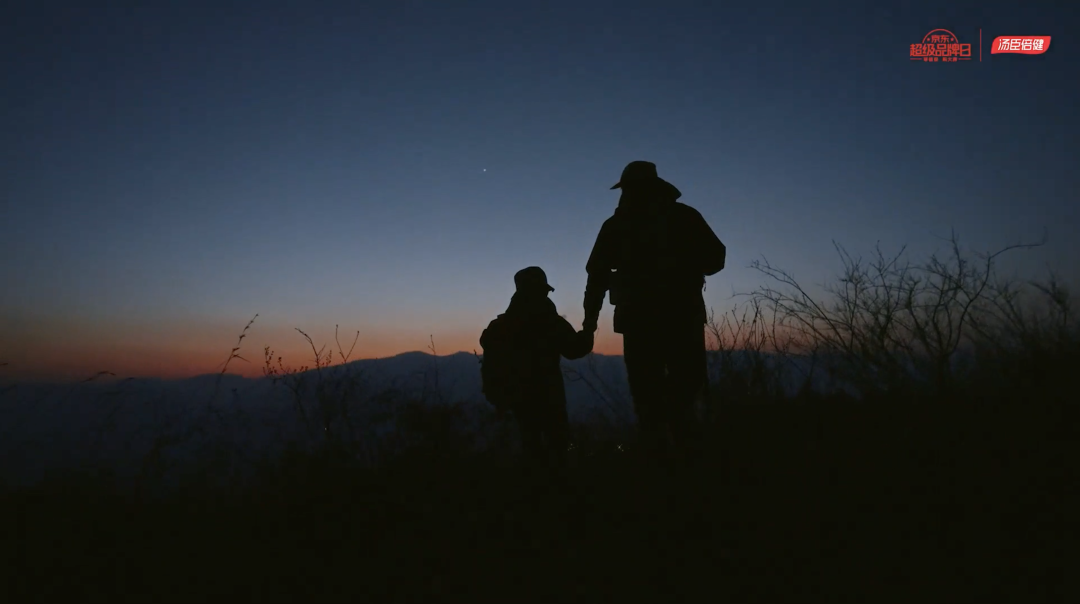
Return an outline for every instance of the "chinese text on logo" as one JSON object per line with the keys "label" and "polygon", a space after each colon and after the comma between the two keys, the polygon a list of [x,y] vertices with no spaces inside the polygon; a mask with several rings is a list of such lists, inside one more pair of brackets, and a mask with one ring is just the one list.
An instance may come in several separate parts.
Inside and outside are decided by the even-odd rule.
{"label": "chinese text on logo", "polygon": [[1042,54],[1048,49],[1050,42],[1050,36],[1000,36],[995,39],[991,48],[991,54],[1002,54],[1006,53],[1017,54]]}
{"label": "chinese text on logo", "polygon": [[954,62],[971,60],[971,44],[962,44],[952,32],[942,29],[936,29],[925,35],[921,43],[910,45],[910,59],[928,62]]}

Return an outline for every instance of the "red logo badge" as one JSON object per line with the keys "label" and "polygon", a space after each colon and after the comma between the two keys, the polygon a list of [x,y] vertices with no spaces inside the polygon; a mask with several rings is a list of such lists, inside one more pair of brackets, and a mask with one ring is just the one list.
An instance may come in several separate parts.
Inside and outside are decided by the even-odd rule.
{"label": "red logo badge", "polygon": [[1050,44],[1051,36],[999,36],[994,41],[991,49],[992,54],[1007,54],[1005,53],[1033,55],[1045,53]]}
{"label": "red logo badge", "polygon": [[924,36],[921,43],[910,45],[910,60],[920,60],[926,62],[954,62],[971,60],[971,44],[963,44],[951,31],[943,29],[935,29]]}

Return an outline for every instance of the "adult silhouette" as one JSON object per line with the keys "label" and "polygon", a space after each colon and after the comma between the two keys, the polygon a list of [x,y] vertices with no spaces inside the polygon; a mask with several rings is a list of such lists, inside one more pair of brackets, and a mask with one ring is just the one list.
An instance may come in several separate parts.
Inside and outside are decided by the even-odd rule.
{"label": "adult silhouette", "polygon": [[673,185],[659,177],[654,163],[634,160],[624,168],[619,182],[610,188],[622,190],[617,210],[602,225],[587,264],[588,279],[584,299],[584,331],[594,333],[605,296],[610,292],[610,302],[615,308],[613,330],[623,336],[624,358],[642,444],[653,454],[669,453],[671,444],[683,445],[693,422],[693,405],[707,377],[704,327],[706,312],[703,296],[705,278],[724,269],[727,249],[697,210],[677,201],[682,193]]}

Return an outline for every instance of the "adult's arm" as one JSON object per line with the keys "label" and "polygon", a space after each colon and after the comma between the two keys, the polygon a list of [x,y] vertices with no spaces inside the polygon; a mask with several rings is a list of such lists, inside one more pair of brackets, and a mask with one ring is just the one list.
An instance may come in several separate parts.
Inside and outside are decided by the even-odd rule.
{"label": "adult's arm", "polygon": [[600,312],[606,295],[610,286],[612,272],[615,268],[615,253],[614,230],[610,219],[603,224],[598,235],[586,266],[588,276],[584,300],[584,306],[585,318],[583,324],[586,331],[595,331]]}

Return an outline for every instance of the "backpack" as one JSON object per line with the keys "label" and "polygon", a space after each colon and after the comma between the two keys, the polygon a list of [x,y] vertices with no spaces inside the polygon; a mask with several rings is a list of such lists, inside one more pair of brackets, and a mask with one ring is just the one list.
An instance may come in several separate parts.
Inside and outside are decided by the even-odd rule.
{"label": "backpack", "polygon": [[527,371],[527,360],[522,341],[523,334],[521,328],[514,319],[503,314],[491,321],[481,336],[483,355],[481,361],[482,392],[487,400],[498,409],[511,409],[521,394],[524,377]]}

